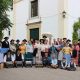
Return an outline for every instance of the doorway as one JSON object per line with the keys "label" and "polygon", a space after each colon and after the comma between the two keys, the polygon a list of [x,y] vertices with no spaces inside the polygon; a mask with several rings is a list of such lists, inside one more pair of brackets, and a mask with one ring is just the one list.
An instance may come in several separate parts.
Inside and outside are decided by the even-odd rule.
{"label": "doorway", "polygon": [[30,29],[30,39],[39,40],[39,28],[32,28],[34,29]]}

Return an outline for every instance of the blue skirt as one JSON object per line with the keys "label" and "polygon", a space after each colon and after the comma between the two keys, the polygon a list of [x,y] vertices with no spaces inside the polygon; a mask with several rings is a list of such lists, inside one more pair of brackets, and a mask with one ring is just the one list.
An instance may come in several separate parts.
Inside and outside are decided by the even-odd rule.
{"label": "blue skirt", "polygon": [[71,55],[69,54],[64,54],[64,58],[66,59],[67,63],[67,65],[70,65],[71,57]]}
{"label": "blue skirt", "polygon": [[0,53],[0,63],[3,63],[4,60],[3,57],[4,54],[2,53]]}

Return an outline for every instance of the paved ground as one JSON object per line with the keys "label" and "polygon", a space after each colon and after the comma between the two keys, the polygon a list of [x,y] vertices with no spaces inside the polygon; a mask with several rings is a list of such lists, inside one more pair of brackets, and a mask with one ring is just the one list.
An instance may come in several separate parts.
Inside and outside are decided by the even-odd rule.
{"label": "paved ground", "polygon": [[46,68],[36,68],[32,67],[34,68],[13,68],[0,70],[0,80],[80,80],[80,68],[77,69],[77,71],[73,72],[63,70],[57,69],[58,70]]}

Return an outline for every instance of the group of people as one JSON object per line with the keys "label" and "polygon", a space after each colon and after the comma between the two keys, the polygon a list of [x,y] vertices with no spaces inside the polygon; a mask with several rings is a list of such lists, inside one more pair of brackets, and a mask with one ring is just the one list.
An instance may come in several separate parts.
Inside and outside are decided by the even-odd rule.
{"label": "group of people", "polygon": [[[22,60],[24,64],[25,58],[25,54],[31,54],[33,58],[32,63],[35,67],[36,64],[40,65],[38,64],[42,64],[44,68],[45,67],[50,67],[56,69],[58,68],[67,70],[71,70],[75,71],[76,70],[76,66],[80,66],[80,40],[77,40],[79,41],[72,44],[71,45],[71,41],[69,39],[65,38],[61,39],[59,37],[56,41],[56,39],[51,40],[53,41],[49,41],[46,39],[35,40],[31,39],[32,40],[28,41],[25,39],[21,41],[20,40],[16,40],[12,39],[9,44],[8,38],[9,39],[10,38],[6,37],[5,36],[4,41],[0,42],[0,48],[5,48],[9,49],[5,54],[4,52],[3,59],[0,57],[0,64],[4,63],[6,65],[7,60],[10,59],[7,57],[11,57],[10,58],[14,65],[15,63],[16,65],[16,59],[17,61],[20,57]],[[1,52],[0,55],[1,57]],[[15,68],[15,65],[14,66]]]}

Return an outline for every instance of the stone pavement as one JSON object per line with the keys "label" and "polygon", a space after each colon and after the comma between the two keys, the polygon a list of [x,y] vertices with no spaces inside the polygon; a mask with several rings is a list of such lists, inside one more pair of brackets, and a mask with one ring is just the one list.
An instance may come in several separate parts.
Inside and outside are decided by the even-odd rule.
{"label": "stone pavement", "polygon": [[32,67],[34,68],[12,68],[0,70],[0,80],[80,80],[80,68],[77,69],[77,71],[67,71],[59,69],[54,70],[56,69],[44,68],[36,68]]}

